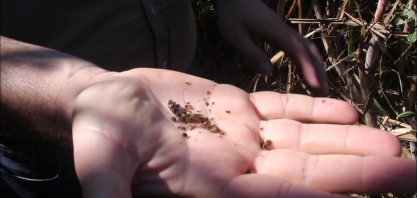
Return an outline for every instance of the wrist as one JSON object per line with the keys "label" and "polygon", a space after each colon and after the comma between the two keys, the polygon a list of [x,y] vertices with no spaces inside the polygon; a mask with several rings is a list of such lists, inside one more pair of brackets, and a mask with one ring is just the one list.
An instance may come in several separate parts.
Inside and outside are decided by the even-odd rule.
{"label": "wrist", "polygon": [[91,64],[90,66],[88,62],[86,63],[81,63],[86,65],[81,69],[76,72],[64,82],[62,86],[58,93],[58,99],[59,103],[57,105],[59,110],[62,114],[64,121],[69,126],[71,126],[72,122],[74,104],[76,99],[80,93],[92,84],[98,81],[102,78],[109,75],[113,75],[113,72],[110,72]]}
{"label": "wrist", "polygon": [[76,57],[54,50],[22,42],[4,37],[1,37],[1,97],[2,107],[8,111],[2,111],[2,119],[7,118],[10,122],[5,123],[7,129],[19,129],[16,131],[25,131],[27,132],[18,136],[34,135],[49,139],[61,139],[68,143],[71,137],[71,105],[77,96],[93,78],[99,75],[108,72],[91,63]]}

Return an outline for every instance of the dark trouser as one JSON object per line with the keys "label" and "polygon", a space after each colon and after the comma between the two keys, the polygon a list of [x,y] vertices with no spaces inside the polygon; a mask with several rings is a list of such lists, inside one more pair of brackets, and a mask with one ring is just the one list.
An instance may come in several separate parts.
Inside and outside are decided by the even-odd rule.
{"label": "dark trouser", "polygon": [[44,143],[27,142],[2,137],[0,141],[0,171],[2,184],[9,192],[14,197],[22,197],[26,198],[39,197],[82,197],[80,185],[77,179],[73,163],[73,156],[72,149],[68,148],[62,148]]}

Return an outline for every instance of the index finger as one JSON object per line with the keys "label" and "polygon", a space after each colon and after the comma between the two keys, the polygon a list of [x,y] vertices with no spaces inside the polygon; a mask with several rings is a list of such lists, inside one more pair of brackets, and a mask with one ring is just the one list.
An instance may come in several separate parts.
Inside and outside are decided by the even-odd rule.
{"label": "index finger", "polygon": [[283,180],[281,178],[266,174],[246,174],[235,178],[231,181],[224,187],[220,197],[257,197],[274,198],[297,197],[306,197],[338,198],[348,198],[349,196],[334,194],[327,192],[314,189],[298,184]]}
{"label": "index finger", "polygon": [[293,119],[301,122],[343,124],[353,124],[357,121],[358,117],[355,109],[343,101],[329,98],[315,98],[303,95],[293,94],[282,94],[274,92],[258,92],[250,94],[250,99],[258,115],[262,120],[281,119]]}
{"label": "index finger", "polygon": [[291,29],[279,19],[274,21],[275,25],[271,26],[271,28],[266,29],[265,38],[268,43],[275,47],[284,51],[291,59],[295,64],[301,67],[303,75],[308,85],[317,96],[324,96],[328,94],[328,86],[326,80],[327,76],[325,71],[323,62],[320,54],[315,45],[311,43],[297,32]]}

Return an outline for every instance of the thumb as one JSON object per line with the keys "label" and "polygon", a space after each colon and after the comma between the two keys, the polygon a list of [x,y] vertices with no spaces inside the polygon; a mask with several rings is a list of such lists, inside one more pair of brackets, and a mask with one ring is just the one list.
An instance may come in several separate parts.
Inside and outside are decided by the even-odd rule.
{"label": "thumb", "polygon": [[111,163],[113,161],[127,161],[122,159],[123,158],[114,151],[118,149],[110,139],[94,130],[88,129],[85,122],[85,116],[78,116],[74,118],[73,129],[74,162],[74,164],[78,179],[82,187],[83,197],[89,198],[98,197],[108,198],[115,197],[119,197],[123,198],[127,197],[131,197],[130,181],[131,179],[126,177],[123,173],[125,167]]}

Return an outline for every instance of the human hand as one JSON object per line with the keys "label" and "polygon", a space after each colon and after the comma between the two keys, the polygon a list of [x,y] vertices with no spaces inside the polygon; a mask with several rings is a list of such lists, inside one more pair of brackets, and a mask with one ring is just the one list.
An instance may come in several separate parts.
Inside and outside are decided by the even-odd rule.
{"label": "human hand", "polygon": [[[77,98],[74,109],[73,132],[74,155],[76,172],[83,188],[84,197],[130,197],[134,195],[153,196],[228,197],[320,197],[343,196],[336,193],[356,192],[361,193],[404,192],[414,192],[416,188],[416,162],[397,157],[400,152],[400,145],[396,138],[386,132],[366,127],[339,125],[334,124],[353,124],[357,118],[356,112],[344,102],[326,98],[315,98],[299,95],[287,95],[270,92],[263,92],[248,94],[233,86],[216,84],[210,81],[196,77],[171,71],[141,68],[117,74],[108,74],[96,78]],[[205,129],[197,128],[186,132],[188,137],[183,137],[183,132],[176,127],[182,123],[171,121],[172,114],[166,105],[169,100],[173,100],[182,105],[189,101],[194,108],[193,113],[198,112],[210,118],[214,118],[215,123],[225,134],[213,133]],[[260,144],[268,139],[273,142],[268,150],[262,150]]]}
{"label": "human hand", "polygon": [[326,80],[326,76],[322,59],[320,54],[315,45],[306,39],[297,32],[282,22],[278,16],[260,0],[217,0],[217,8],[219,27],[224,38],[242,54],[249,64],[257,68],[261,73],[269,73],[273,70],[271,63],[265,52],[257,46],[262,42],[268,42],[271,46],[284,51],[290,57],[293,62],[301,68],[304,77],[311,90],[318,96],[327,96],[329,89]]}

